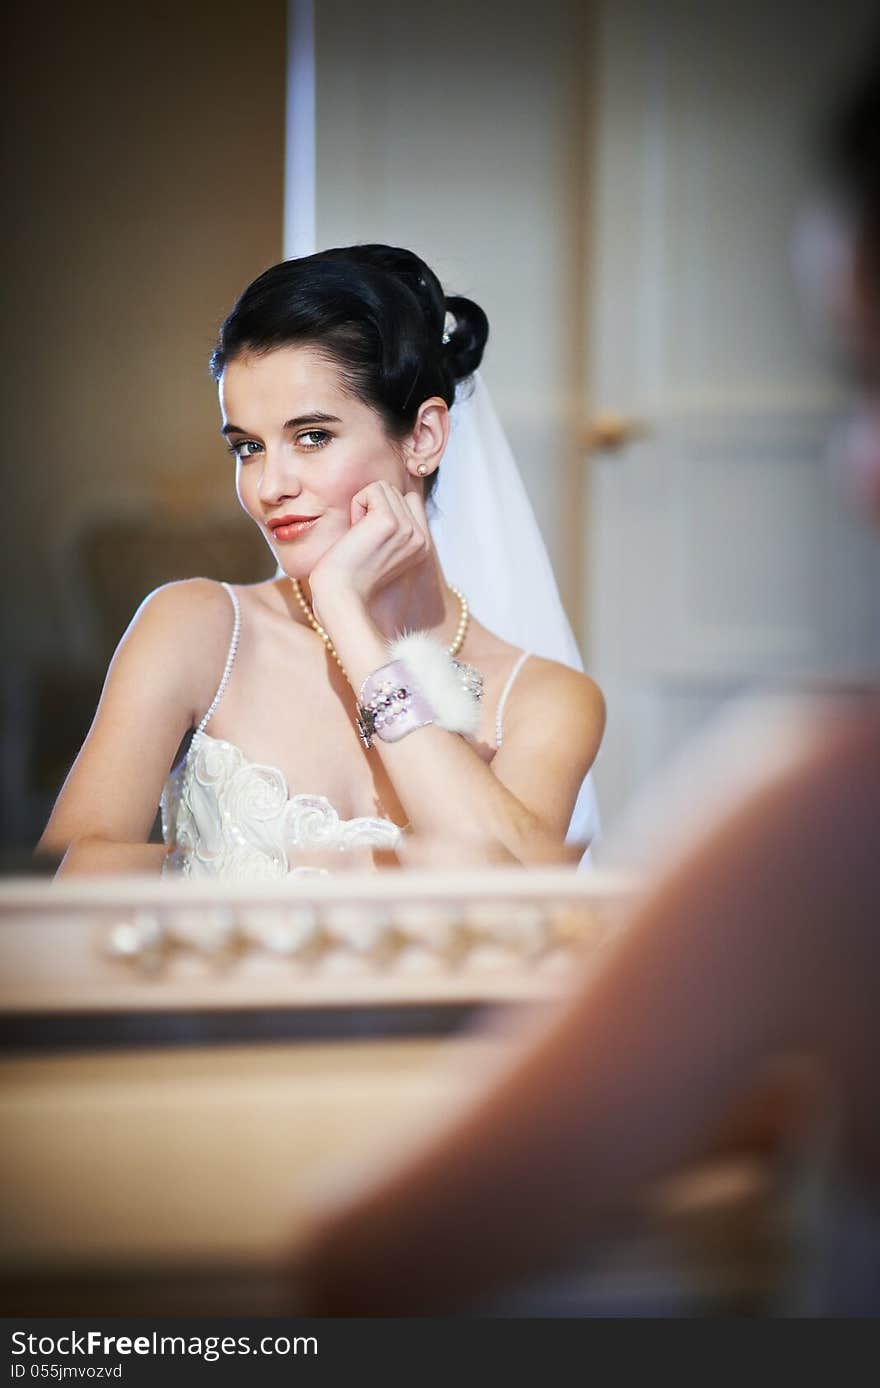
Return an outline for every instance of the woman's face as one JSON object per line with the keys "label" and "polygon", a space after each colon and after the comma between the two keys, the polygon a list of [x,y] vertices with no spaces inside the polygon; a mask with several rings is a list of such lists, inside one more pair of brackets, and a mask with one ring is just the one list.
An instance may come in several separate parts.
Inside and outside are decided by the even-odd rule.
{"label": "woman's face", "polygon": [[248,353],[226,366],[219,387],[224,436],[236,460],[236,489],[242,507],[262,531],[285,574],[306,579],[325,552],[351,528],[351,498],[374,480],[388,480],[402,491],[414,485],[405,468],[401,451],[388,437],[379,414],[343,390],[335,366],[308,347],[287,346],[260,355]]}

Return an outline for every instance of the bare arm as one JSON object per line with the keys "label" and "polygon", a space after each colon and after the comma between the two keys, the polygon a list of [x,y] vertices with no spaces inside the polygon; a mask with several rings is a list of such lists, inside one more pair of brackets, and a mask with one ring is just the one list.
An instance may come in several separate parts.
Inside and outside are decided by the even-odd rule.
{"label": "bare arm", "polygon": [[802,1046],[833,1054],[838,1032],[862,1026],[868,1013],[867,912],[876,881],[874,827],[880,814],[880,764],[875,738],[872,757],[830,748],[754,798],[683,859],[636,915],[606,960],[563,1014],[523,1050],[489,1092],[422,1152],[324,1224],[301,1265],[308,1307],[313,1310],[352,1314],[434,1308],[560,1260],[588,1236],[599,1215],[695,1154],[759,1073],[762,1061]]}
{"label": "bare arm", "polygon": [[[167,852],[165,844],[118,842],[96,835],[76,838],[67,849],[58,868],[56,876],[87,875],[126,875],[150,874],[159,872]],[[42,840],[35,851],[39,854],[46,850]]]}
{"label": "bare arm", "polygon": [[36,851],[63,857],[60,873],[118,873],[158,871],[166,851],[164,846],[148,843],[161,791],[178,747],[207,693],[222,664],[232,618],[228,597],[217,585],[205,580],[193,580],[159,589],[141,606],[113,657],[91,729],[61,791]]}
{"label": "bare arm", "polygon": [[[598,750],[604,728],[605,712],[602,694],[590,678],[553,662],[535,660],[524,667],[508,704],[503,745],[489,767],[464,738],[432,725],[394,743],[375,740],[372,755],[380,756],[408,815],[413,832],[425,840],[449,840],[452,830],[463,843],[484,844],[498,861],[499,853],[521,863],[542,863],[562,858],[563,842],[578,790]],[[346,595],[338,616],[331,603],[325,603],[331,629],[340,633],[336,643],[354,687],[387,660],[387,647],[365,608]]]}

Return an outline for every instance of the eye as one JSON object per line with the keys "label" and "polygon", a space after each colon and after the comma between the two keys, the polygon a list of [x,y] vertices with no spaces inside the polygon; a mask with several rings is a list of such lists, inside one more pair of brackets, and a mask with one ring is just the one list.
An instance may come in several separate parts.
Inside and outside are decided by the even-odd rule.
{"label": "eye", "polygon": [[228,445],[228,450],[235,459],[240,462],[245,462],[254,456],[256,452],[261,451],[262,445],[253,440],[242,440]]}
{"label": "eye", "polygon": [[331,441],[333,436],[326,431],[318,429],[313,429],[303,432],[297,436],[297,442],[301,444],[308,451],[314,451],[324,446]]}

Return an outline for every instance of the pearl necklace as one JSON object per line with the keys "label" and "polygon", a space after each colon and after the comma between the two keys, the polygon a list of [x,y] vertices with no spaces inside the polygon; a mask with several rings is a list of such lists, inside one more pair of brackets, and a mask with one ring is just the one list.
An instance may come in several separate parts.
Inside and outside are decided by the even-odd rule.
{"label": "pearl necklace", "polygon": [[[318,621],[311,606],[303,593],[298,579],[290,578],[293,590],[299,605],[311,626],[321,639],[330,655],[335,661],[347,681],[351,682],[329,634]],[[463,647],[469,623],[469,610],[466,598],[460,590],[450,585],[451,590],[459,601],[460,607],[459,621],[452,644],[448,648],[448,655],[453,659]]]}

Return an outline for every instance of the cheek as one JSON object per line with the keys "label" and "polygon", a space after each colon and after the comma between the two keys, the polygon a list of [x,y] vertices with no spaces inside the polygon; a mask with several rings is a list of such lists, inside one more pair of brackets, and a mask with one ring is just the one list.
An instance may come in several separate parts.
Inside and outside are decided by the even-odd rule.
{"label": "cheek", "polygon": [[255,494],[255,489],[251,482],[249,473],[243,468],[239,467],[236,471],[234,484],[237,497],[242,508],[249,514],[253,514],[256,499]]}
{"label": "cheek", "polygon": [[401,466],[386,444],[373,442],[360,448],[353,447],[326,469],[322,491],[328,505],[347,509],[353,497],[371,483],[380,480],[388,481],[397,486],[401,485]]}

